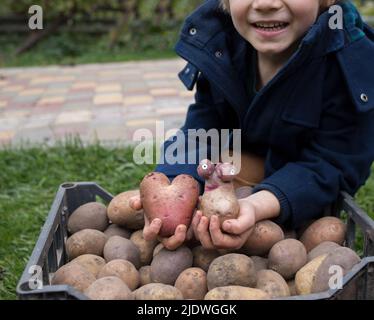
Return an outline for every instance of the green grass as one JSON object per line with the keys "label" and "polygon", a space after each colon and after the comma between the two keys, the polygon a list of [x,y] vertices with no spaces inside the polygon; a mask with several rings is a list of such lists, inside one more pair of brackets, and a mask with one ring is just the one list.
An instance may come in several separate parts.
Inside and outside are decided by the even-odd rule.
{"label": "green grass", "polygon": [[[49,148],[43,146],[28,148],[11,148],[0,150],[0,292],[0,299],[16,299],[15,287],[31,253],[56,193],[58,186],[65,181],[94,181],[113,194],[137,187],[144,174],[153,170],[153,166],[137,166],[133,164],[131,148],[115,147],[110,149],[99,144],[100,143],[84,147],[78,139],[73,139],[65,143]],[[374,174],[357,194],[357,201],[364,210],[374,217]]]}
{"label": "green grass", "polygon": [[16,299],[15,287],[31,253],[56,193],[58,186],[65,181],[94,181],[113,194],[137,187],[144,174],[152,170],[152,166],[137,166],[133,164],[131,148],[115,148],[109,149],[97,144],[85,147],[77,140],[51,148],[37,147],[25,150],[21,148],[15,149],[0,150],[0,289],[0,299]]}
{"label": "green grass", "polygon": [[27,35],[11,34],[0,34],[0,67],[44,66],[53,64],[66,65],[107,62],[132,61],[136,60],[153,59],[176,57],[173,47],[177,40],[179,26],[174,25],[167,29],[152,27],[142,28],[137,32],[124,32],[116,45],[111,49],[107,48],[109,39],[108,34],[93,34],[77,33],[66,31],[57,33],[42,41],[32,49],[20,55],[15,55],[14,53],[24,40]]}

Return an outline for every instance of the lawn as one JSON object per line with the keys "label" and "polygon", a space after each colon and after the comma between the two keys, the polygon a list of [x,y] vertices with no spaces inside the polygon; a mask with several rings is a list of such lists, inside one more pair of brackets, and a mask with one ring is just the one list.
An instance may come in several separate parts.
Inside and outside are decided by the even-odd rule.
{"label": "lawn", "polygon": [[124,43],[120,43],[112,49],[108,49],[107,38],[103,35],[90,35],[68,32],[61,32],[43,41],[31,50],[19,55],[13,53],[25,37],[17,34],[10,35],[0,33],[0,68],[9,67],[40,66],[44,66],[56,64],[61,65],[72,65],[89,63],[112,62],[120,62],[153,59],[161,59],[175,57],[173,46],[176,41],[176,33],[170,32],[161,35],[133,36],[131,45]]}
{"label": "lawn", "polygon": [[[64,181],[94,181],[113,194],[137,187],[144,174],[152,170],[153,166],[137,166],[133,164],[131,148],[116,147],[110,148],[98,144],[83,147],[79,140],[72,140],[66,143],[50,148],[45,147],[19,148],[0,150],[0,276],[0,299],[16,299],[15,287],[34,246],[58,187]],[[358,192],[357,199],[359,204],[374,217],[374,178],[370,178],[365,186]]]}

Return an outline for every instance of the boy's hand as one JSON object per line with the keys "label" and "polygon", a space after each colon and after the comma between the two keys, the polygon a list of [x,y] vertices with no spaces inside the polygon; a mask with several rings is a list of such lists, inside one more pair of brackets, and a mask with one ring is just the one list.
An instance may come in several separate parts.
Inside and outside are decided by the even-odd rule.
{"label": "boy's hand", "polygon": [[[174,250],[183,244],[186,240],[190,240],[193,235],[193,230],[191,227],[187,230],[186,226],[182,224],[176,227],[175,233],[171,237],[165,238],[158,235],[160,231],[162,224],[162,220],[157,218],[149,222],[148,218],[144,214],[145,225],[143,229],[143,236],[145,240],[152,240],[157,238],[168,250]],[[130,199],[130,205],[134,210],[138,210],[142,209],[142,205],[141,201],[140,196],[135,196]]]}
{"label": "boy's hand", "polygon": [[255,206],[247,199],[239,199],[240,210],[238,218],[224,221],[221,228],[218,216],[213,216],[209,219],[201,214],[203,213],[199,209],[193,218],[192,225],[196,238],[200,241],[203,247],[207,249],[240,249],[245,242],[252,231],[256,220],[256,213]]}

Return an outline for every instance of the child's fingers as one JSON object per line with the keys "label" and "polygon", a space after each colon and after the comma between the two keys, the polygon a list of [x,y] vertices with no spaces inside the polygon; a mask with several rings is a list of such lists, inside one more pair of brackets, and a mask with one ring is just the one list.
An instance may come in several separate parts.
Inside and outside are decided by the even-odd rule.
{"label": "child's fingers", "polygon": [[197,228],[200,222],[202,216],[202,212],[199,210],[197,210],[194,215],[193,218],[191,225],[196,239],[199,240],[198,231],[197,233]]}
{"label": "child's fingers", "polygon": [[134,196],[129,199],[129,204],[131,208],[135,210],[139,210],[142,209],[142,205],[141,201],[140,196]]}
{"label": "child's fingers", "polygon": [[218,248],[224,249],[228,248],[233,249],[237,249],[241,247],[242,243],[242,239],[238,236],[234,236],[223,233],[222,232],[220,228],[220,224],[219,220],[217,216],[213,216],[212,215],[211,220],[209,227],[210,235],[214,246]]}
{"label": "child's fingers", "polygon": [[146,241],[152,240],[157,238],[157,236],[161,228],[162,224],[162,223],[161,219],[156,218],[147,226],[144,227],[143,232],[143,236]]}
{"label": "child's fingers", "polygon": [[214,249],[214,246],[211,239],[209,232],[209,220],[207,217],[203,216],[202,218],[201,216],[200,222],[197,227],[197,233],[200,241],[202,245],[205,249]]}
{"label": "child's fingers", "polygon": [[252,206],[246,202],[241,202],[240,205],[240,213],[237,219],[231,219],[224,221],[222,225],[222,229],[226,232],[233,234],[239,235],[251,228],[255,223],[255,213]]}
{"label": "child's fingers", "polygon": [[161,241],[164,246],[169,250],[174,250],[178,248],[178,247],[182,245],[186,238],[187,228],[185,225],[179,225],[176,229],[174,235],[168,238],[162,238]]}

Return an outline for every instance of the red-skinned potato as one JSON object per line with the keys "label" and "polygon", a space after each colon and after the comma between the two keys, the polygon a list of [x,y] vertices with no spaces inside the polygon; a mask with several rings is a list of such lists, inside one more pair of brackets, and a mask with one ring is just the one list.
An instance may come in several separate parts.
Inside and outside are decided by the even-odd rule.
{"label": "red-skinned potato", "polygon": [[168,237],[173,235],[177,226],[182,224],[188,227],[191,222],[193,213],[197,205],[199,194],[199,187],[197,181],[191,176],[183,174],[178,176],[170,183],[169,178],[163,173],[153,172],[146,175],[143,179],[140,185],[140,195],[144,211],[147,217],[150,222],[157,218],[161,219],[162,225],[159,235],[163,237]]}

